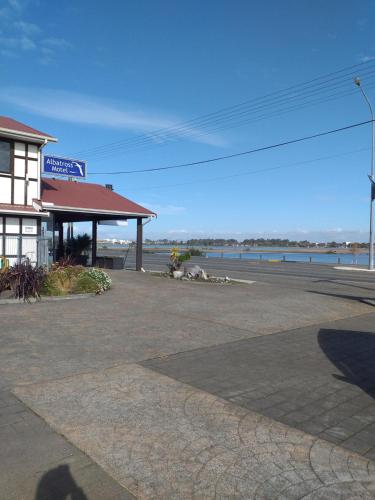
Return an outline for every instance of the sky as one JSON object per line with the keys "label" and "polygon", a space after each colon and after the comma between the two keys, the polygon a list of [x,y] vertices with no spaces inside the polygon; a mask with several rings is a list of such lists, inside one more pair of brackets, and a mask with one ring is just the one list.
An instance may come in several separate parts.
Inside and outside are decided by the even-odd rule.
{"label": "sky", "polygon": [[[369,213],[369,182],[371,131],[370,124],[316,139],[240,157],[188,167],[150,172],[114,175],[108,172],[157,168],[193,162],[253,149],[369,120],[369,110],[351,78],[357,73],[369,97],[375,101],[375,33],[373,29],[375,6],[373,1],[345,2],[338,0],[271,0],[260,2],[245,0],[174,1],[170,0],[126,0],[49,2],[42,0],[0,0],[0,114],[12,117],[57,137],[60,142],[46,146],[45,153],[88,160],[88,182],[111,183],[117,192],[157,212],[158,218],[145,226],[145,238],[235,237],[240,240],[251,237],[284,237],[314,240],[366,241],[368,237]],[[292,95],[272,108],[270,99],[283,99],[282,90],[333,73],[316,83],[333,79],[323,99],[319,93]],[[135,226],[130,222],[128,228],[101,227],[99,237],[135,238]],[[222,115],[211,115],[228,107],[229,119],[222,121]],[[251,101],[247,113],[238,105]],[[298,88],[308,92],[306,85]]]}

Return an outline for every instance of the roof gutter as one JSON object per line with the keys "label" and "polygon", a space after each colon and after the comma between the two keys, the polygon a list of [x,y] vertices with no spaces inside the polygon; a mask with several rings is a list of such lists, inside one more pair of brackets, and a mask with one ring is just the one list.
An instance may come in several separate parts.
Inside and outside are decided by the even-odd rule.
{"label": "roof gutter", "polygon": [[23,140],[28,139],[32,139],[46,144],[48,142],[58,142],[58,139],[54,137],[41,136],[37,134],[29,133],[30,132],[15,131],[11,129],[4,128],[0,128],[0,134],[10,138]]}
{"label": "roof gutter", "polygon": [[146,225],[154,219],[158,218],[157,217],[157,214],[154,214],[150,216],[141,224],[144,226]]}
{"label": "roof gutter", "polygon": [[83,213],[91,213],[100,215],[101,214],[106,215],[110,215],[115,214],[113,215],[128,216],[136,216],[141,217],[152,218],[156,217],[156,214],[150,213],[127,212],[108,210],[100,210],[92,208],[84,208],[54,205],[54,204],[46,202],[42,202],[43,209],[47,209],[50,211],[61,211]]}
{"label": "roof gutter", "polygon": [[6,209],[0,208],[0,213],[4,214],[8,214],[25,215],[32,217],[48,217],[50,214],[47,212],[41,212],[37,211],[33,212],[34,211],[20,210]]}

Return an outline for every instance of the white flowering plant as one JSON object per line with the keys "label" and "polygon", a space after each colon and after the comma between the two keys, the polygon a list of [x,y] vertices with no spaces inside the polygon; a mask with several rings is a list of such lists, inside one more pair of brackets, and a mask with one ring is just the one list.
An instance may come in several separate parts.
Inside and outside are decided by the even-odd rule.
{"label": "white flowering plant", "polygon": [[98,293],[103,292],[107,290],[111,287],[112,281],[109,275],[104,271],[100,269],[96,268],[91,268],[93,269],[86,270],[85,269],[84,274],[96,282],[98,286]]}

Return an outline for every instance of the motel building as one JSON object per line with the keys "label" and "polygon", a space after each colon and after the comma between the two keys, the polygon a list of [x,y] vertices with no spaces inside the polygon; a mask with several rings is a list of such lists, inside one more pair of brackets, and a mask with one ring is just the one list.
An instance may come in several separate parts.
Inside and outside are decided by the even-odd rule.
{"label": "motel building", "polygon": [[[153,212],[125,198],[103,185],[69,180],[73,177],[85,178],[86,162],[48,157],[48,165],[42,149],[49,143],[57,143],[56,138],[10,118],[0,116],[0,266],[9,265],[28,259],[34,265],[43,265],[52,260],[56,260],[63,255],[64,231],[69,223],[80,222],[91,222],[92,228],[91,266],[96,264],[97,242],[97,224],[114,224],[118,221],[136,220],[136,270],[142,270],[142,253],[143,225],[156,216]],[[43,170],[48,170],[51,177],[43,176]]]}

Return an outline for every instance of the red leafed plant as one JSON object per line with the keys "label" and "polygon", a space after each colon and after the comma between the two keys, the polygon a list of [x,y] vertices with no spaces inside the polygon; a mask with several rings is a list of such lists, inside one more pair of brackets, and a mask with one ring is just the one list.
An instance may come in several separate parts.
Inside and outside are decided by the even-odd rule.
{"label": "red leafed plant", "polygon": [[0,278],[0,291],[3,290],[8,289],[12,290],[14,298],[26,301],[29,301],[33,297],[39,300],[40,296],[40,292],[46,277],[46,272],[44,267],[36,267],[31,265],[30,261],[27,260],[21,263],[18,263],[2,272]]}

